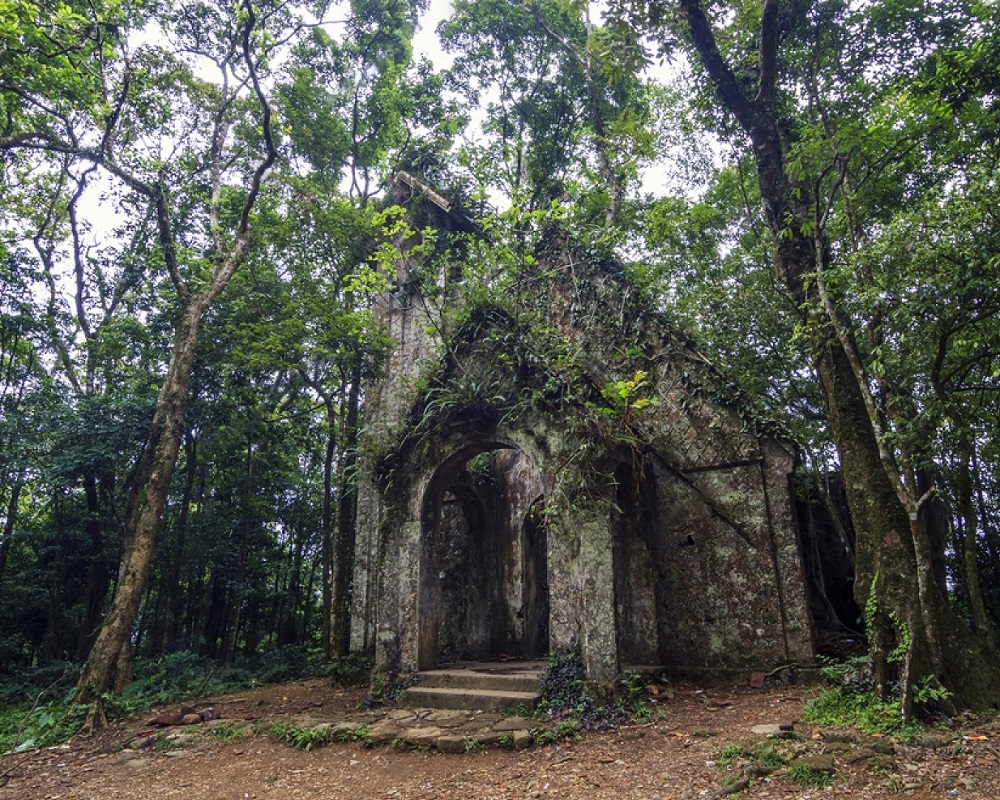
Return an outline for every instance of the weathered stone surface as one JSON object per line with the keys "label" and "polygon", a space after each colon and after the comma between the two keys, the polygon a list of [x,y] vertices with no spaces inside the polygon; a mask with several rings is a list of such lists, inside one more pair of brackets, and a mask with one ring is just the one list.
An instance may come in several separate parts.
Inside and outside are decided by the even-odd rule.
{"label": "weathered stone surface", "polygon": [[435,743],[438,750],[444,753],[456,754],[466,752],[467,748],[467,739],[464,737],[451,735],[439,736]]}
{"label": "weathered stone surface", "polygon": [[492,726],[495,731],[502,732],[508,732],[518,730],[528,729],[532,725],[531,721],[523,717],[514,716],[500,721]]}
{"label": "weathered stone surface", "polygon": [[446,726],[463,724],[469,720],[470,716],[469,711],[449,710],[434,710],[425,717],[427,721],[433,723]]}
{"label": "weathered stone surface", "polygon": [[876,755],[875,751],[867,747],[856,747],[844,755],[844,761],[848,764],[852,764],[870,760]]}
{"label": "weathered stone surface", "polygon": [[929,732],[917,737],[914,742],[917,746],[926,748],[935,749],[947,746],[957,738],[954,734]]}
{"label": "weathered stone surface", "polygon": [[[365,454],[359,479],[352,646],[375,653],[376,670],[397,675],[459,659],[481,659],[501,652],[530,657],[577,644],[589,680],[611,682],[624,664],[651,664],[669,656],[672,668],[696,669],[706,664],[744,676],[765,666],[811,659],[812,637],[789,480],[795,460],[792,448],[754,423],[754,408],[689,342],[643,301],[617,265],[595,257],[554,234],[524,269],[523,315],[494,308],[472,308],[468,324],[443,337],[438,322],[444,305],[463,303],[459,264],[441,266],[440,279],[420,274],[420,257],[404,251],[396,264],[396,286],[379,299],[374,313],[394,340],[383,379],[366,388]],[[419,230],[430,224],[444,244],[452,231],[470,231],[469,220],[433,192],[416,191],[418,178],[399,189]],[[597,414],[590,399],[604,396],[609,406]],[[608,386],[632,393],[619,404]],[[543,330],[525,321],[544,318]],[[629,446],[621,438],[626,415]]]}
{"label": "weathered stone surface", "polygon": [[408,728],[403,730],[401,734],[401,738],[405,743],[415,747],[423,747],[434,746],[438,738],[446,734],[440,727],[425,727],[423,728]]}
{"label": "weathered stone surface", "polygon": [[345,720],[333,723],[328,726],[329,736],[335,740],[342,736],[353,733],[358,730],[359,725],[354,722]]}
{"label": "weathered stone surface", "polygon": [[391,743],[402,736],[402,730],[400,726],[389,720],[377,723],[368,727],[367,739],[374,745],[379,745]]}
{"label": "weathered stone surface", "polygon": [[882,755],[891,755],[895,754],[895,746],[890,740],[877,738],[868,738],[864,740],[865,746],[869,747],[876,753]]}
{"label": "weathered stone surface", "polygon": [[181,724],[184,715],[178,712],[160,713],[146,724],[159,727],[163,727]]}
{"label": "weathered stone surface", "polygon": [[854,743],[860,741],[859,735],[853,732],[828,729],[824,729],[819,732],[819,736],[823,741],[830,742],[841,742]]}
{"label": "weathered stone surface", "polygon": [[835,765],[833,755],[819,754],[817,755],[803,756],[792,761],[789,766],[797,766],[802,767],[820,772],[831,773],[835,772]]}
{"label": "weathered stone surface", "polygon": [[751,727],[751,732],[760,736],[781,736],[784,732],[780,724],[759,724]]}
{"label": "weathered stone surface", "polygon": [[511,735],[513,747],[518,750],[527,748],[532,744],[533,738],[529,730],[519,730],[513,732]]}

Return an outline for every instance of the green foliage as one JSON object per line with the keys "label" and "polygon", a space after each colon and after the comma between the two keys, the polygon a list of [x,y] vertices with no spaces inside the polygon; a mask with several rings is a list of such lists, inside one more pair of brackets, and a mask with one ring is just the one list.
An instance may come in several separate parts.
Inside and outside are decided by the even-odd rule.
{"label": "green foliage", "polygon": [[584,670],[582,661],[578,653],[572,650],[555,650],[549,659],[546,670],[540,682],[541,698],[537,707],[539,712],[553,714],[574,710],[586,705],[589,699],[584,690]]}
{"label": "green foliage", "polygon": [[743,760],[750,761],[765,769],[775,769],[786,764],[786,759],[773,744],[765,741],[753,740],[724,746],[715,754],[714,759],[717,765],[724,770]]}
{"label": "green foliage", "polygon": [[373,664],[372,659],[360,653],[352,652],[345,656],[325,662],[316,674],[327,676],[337,683],[353,685],[363,684],[369,680]]}
{"label": "green foliage", "polygon": [[253,734],[247,727],[233,724],[226,723],[209,728],[210,735],[217,738],[225,744],[237,744],[245,740]]}
{"label": "green foliage", "polygon": [[557,650],[550,657],[547,668],[540,682],[541,698],[536,708],[536,715],[545,718],[555,718],[580,724],[585,729],[601,728],[620,723],[631,717],[640,721],[649,721],[654,713],[646,701],[646,679],[638,673],[628,672],[621,675],[611,689],[605,702],[600,702],[596,696],[596,688],[588,685],[584,678],[583,662],[575,650]]}
{"label": "green foliage", "polygon": [[637,370],[633,378],[626,380],[620,380],[610,383],[601,390],[601,394],[608,405],[599,410],[602,415],[616,418],[623,429],[627,429],[631,424],[636,413],[653,406],[659,401],[648,394],[654,389],[650,385],[645,371]]}
{"label": "green foliage", "polygon": [[357,741],[368,742],[369,736],[369,732],[367,726],[362,725],[350,730],[339,733],[337,737],[338,741],[345,742],[355,742]]}
{"label": "green foliage", "polygon": [[925,675],[913,683],[913,694],[914,702],[919,706],[928,706],[932,704],[936,704],[949,699],[953,697],[953,693],[941,685],[935,676],[931,675]]}
{"label": "green foliage", "polygon": [[192,653],[183,651],[153,658],[136,659],[134,680],[124,688],[120,694],[109,696],[105,699],[105,711],[112,717],[124,717],[156,705],[167,705],[209,693],[218,693],[246,686],[249,682],[237,674],[230,683],[225,672],[220,676],[215,665],[209,660]]}
{"label": "green foliage", "polygon": [[274,740],[308,752],[315,748],[328,743],[331,739],[330,726],[320,726],[308,728],[295,727],[284,722],[277,722],[269,730],[269,734]]}
{"label": "green foliage", "polygon": [[845,727],[856,727],[866,733],[878,733],[905,736],[911,735],[913,730],[904,724],[900,706],[898,699],[882,700],[872,691],[848,691],[838,688],[826,690],[822,695],[808,702],[803,713],[804,719],[818,725]]}
{"label": "green foliage", "polygon": [[869,655],[857,656],[842,660],[820,655],[818,660],[821,665],[820,670],[821,674],[836,687],[847,694],[868,692],[874,689],[874,679],[872,673],[872,661]]}
{"label": "green foliage", "polygon": [[785,780],[800,786],[807,787],[815,787],[819,788],[829,786],[832,782],[832,778],[829,772],[824,770],[818,769],[805,764],[794,764],[789,767],[784,776]]}
{"label": "green foliage", "polygon": [[550,728],[536,730],[533,737],[536,744],[542,745],[554,743],[564,739],[574,739],[579,738],[580,732],[583,728],[584,724],[580,719],[571,717],[572,718],[563,719]]}
{"label": "green foliage", "polygon": [[370,709],[377,708],[394,703],[405,694],[406,690],[417,682],[418,676],[414,674],[398,678],[392,682],[387,682],[385,676],[377,672],[373,677],[369,693],[359,706],[364,709]]}
{"label": "green foliage", "polygon": [[28,709],[4,709],[0,714],[0,752],[21,752],[59,744],[69,738],[78,731],[84,720],[86,708],[72,704],[73,691],[68,691],[60,700],[51,702]]}

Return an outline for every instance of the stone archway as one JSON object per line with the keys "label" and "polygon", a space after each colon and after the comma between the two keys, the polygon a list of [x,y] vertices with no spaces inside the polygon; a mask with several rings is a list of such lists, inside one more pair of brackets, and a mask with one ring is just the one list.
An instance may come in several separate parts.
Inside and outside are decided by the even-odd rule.
{"label": "stone archway", "polygon": [[430,669],[445,663],[492,658],[502,655],[523,658],[548,655],[547,535],[538,510],[543,496],[541,474],[531,457],[511,444],[493,441],[466,444],[440,463],[426,487],[422,501],[417,659],[418,669]]}

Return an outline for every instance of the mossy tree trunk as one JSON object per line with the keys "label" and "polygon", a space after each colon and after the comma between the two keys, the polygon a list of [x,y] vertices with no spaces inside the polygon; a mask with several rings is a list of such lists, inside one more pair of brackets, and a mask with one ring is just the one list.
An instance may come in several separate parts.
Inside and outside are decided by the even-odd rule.
{"label": "mossy tree trunk", "polygon": [[[840,457],[850,511],[857,535],[855,592],[859,604],[866,609],[877,681],[884,692],[895,677],[901,678],[904,714],[913,713],[913,683],[919,678],[942,682],[964,706],[983,707],[1000,701],[1000,667],[988,644],[976,639],[948,606],[947,589],[936,580],[930,536],[925,518],[927,494],[920,497],[902,478],[880,431],[879,416],[858,361],[849,323],[830,297],[823,294],[823,274],[830,256],[823,225],[808,183],[790,178],[788,168],[791,137],[781,122],[777,108],[778,40],[778,0],[764,0],[761,20],[757,94],[751,97],[723,58],[700,0],[680,0],[680,7],[698,55],[724,107],[733,114],[750,139],[756,164],[764,214],[771,236],[777,275],[802,315],[809,337],[832,436]],[[890,661],[899,656],[898,677]]]}

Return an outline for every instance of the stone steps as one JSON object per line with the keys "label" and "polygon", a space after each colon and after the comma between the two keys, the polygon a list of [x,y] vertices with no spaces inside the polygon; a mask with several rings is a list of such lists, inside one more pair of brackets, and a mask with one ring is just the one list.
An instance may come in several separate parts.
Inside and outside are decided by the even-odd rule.
{"label": "stone steps", "polygon": [[407,689],[400,703],[408,707],[444,709],[493,710],[500,708],[516,709],[521,706],[530,711],[539,699],[539,693],[493,690],[477,690],[466,688],[424,687],[418,685]]}
{"label": "stone steps", "polygon": [[446,709],[466,709],[491,710],[503,707],[514,709],[521,707],[531,710],[539,699],[539,682],[546,662],[489,662],[457,665],[449,668],[431,670],[418,673],[418,682],[407,690],[400,702],[404,706]]}

